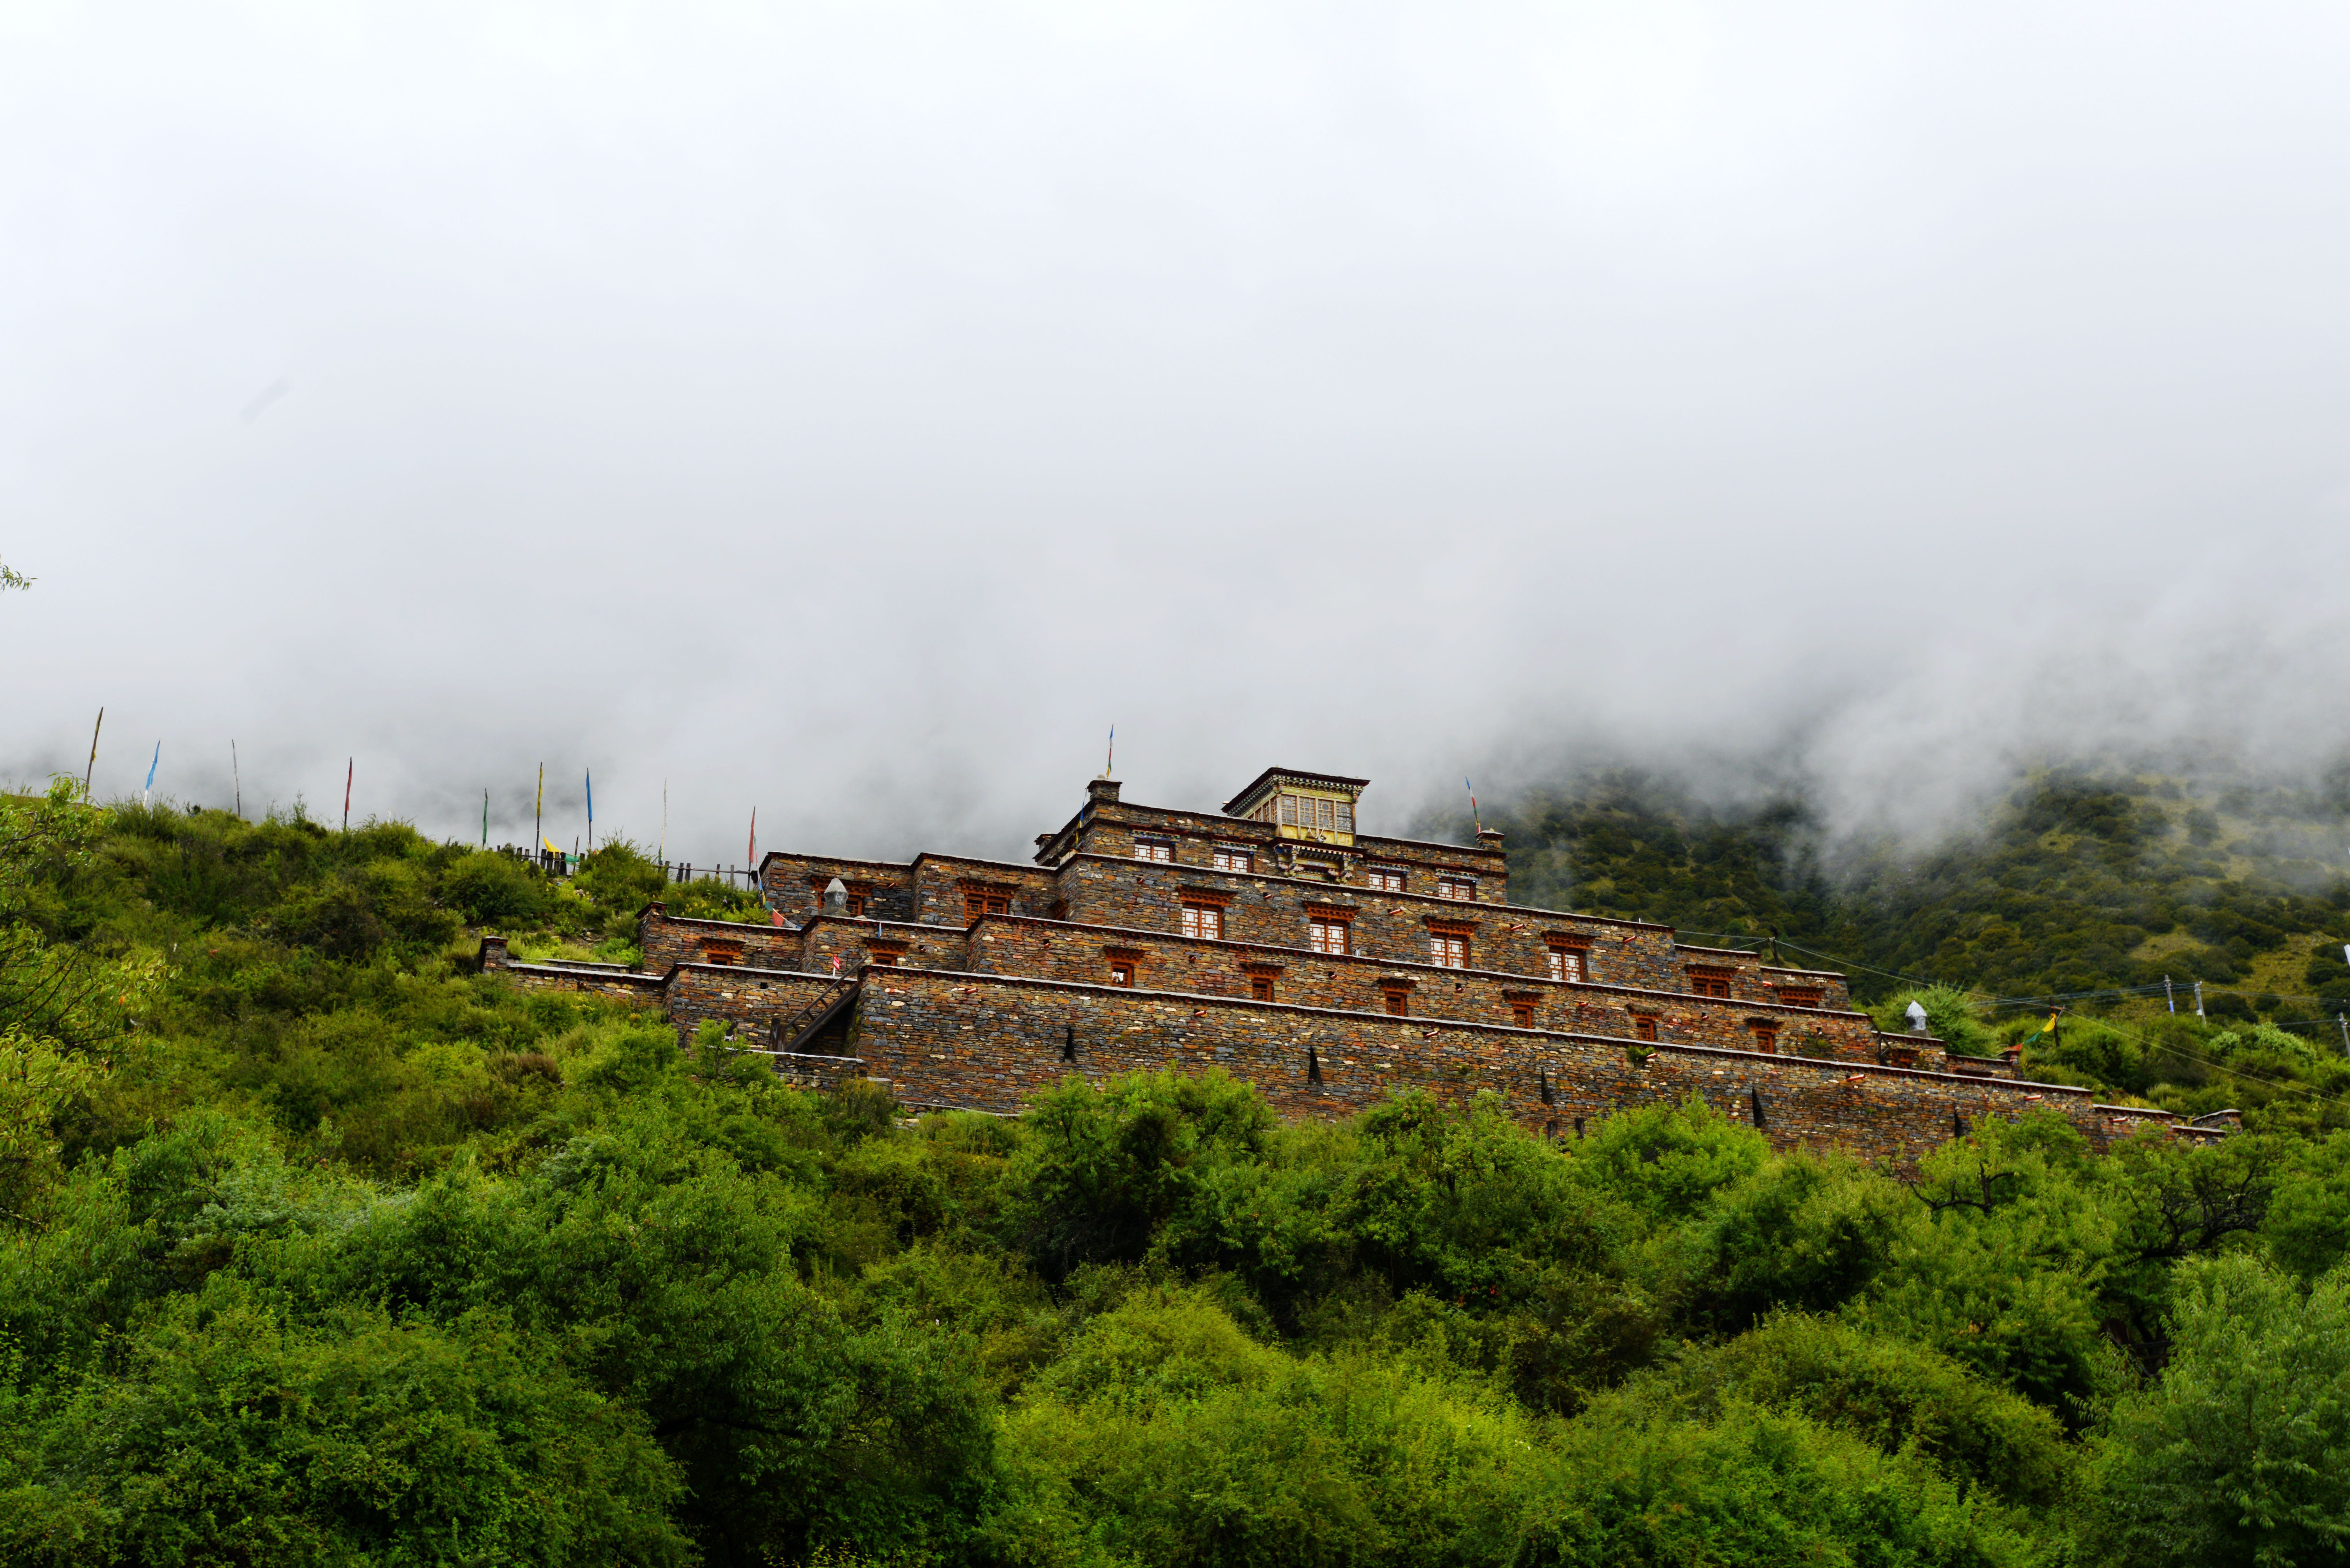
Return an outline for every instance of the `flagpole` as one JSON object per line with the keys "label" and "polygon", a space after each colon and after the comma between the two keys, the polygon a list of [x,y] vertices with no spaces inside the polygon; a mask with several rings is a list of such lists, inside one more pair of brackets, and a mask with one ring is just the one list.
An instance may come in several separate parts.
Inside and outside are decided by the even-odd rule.
{"label": "flagpole", "polygon": [[544,768],[543,762],[538,768],[538,777],[537,794],[534,820],[534,837],[544,848],[546,844],[543,829]]}
{"label": "flagpole", "polygon": [[88,799],[94,771],[94,763],[103,720],[104,709],[101,705],[93,732],[93,739],[85,780],[85,799]]}
{"label": "flagpole", "polygon": [[589,853],[594,850],[593,834],[592,770],[586,770],[585,774],[585,785],[588,823],[587,846]]}
{"label": "flagpole", "polygon": [[485,786],[482,836],[482,847],[486,850],[486,840],[489,808],[489,791]]}
{"label": "flagpole", "polygon": [[241,802],[241,769],[239,765],[235,743],[232,738],[233,776],[234,790],[234,813],[238,820],[242,821]]}
{"label": "flagpole", "polygon": [[348,830],[353,780],[355,776],[355,757],[347,759],[347,780],[346,797],[343,812],[342,830],[347,836]]}
{"label": "flagpole", "polygon": [[160,739],[156,744],[153,759],[151,762],[151,768],[142,794],[142,809],[151,805],[151,790],[157,769],[160,763]]}

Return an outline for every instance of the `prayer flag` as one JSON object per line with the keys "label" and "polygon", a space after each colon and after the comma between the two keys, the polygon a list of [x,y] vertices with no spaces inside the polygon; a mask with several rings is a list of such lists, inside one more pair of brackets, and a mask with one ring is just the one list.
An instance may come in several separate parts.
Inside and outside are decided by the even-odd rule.
{"label": "prayer flag", "polygon": [[151,791],[157,768],[160,763],[160,739],[156,745],[153,758],[151,761],[151,770],[146,781],[142,803],[151,798]]}

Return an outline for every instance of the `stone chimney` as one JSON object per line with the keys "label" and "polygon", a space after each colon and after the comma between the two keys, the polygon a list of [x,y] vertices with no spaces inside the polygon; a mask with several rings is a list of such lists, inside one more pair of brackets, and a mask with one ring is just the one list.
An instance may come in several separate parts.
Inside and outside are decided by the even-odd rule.
{"label": "stone chimney", "polygon": [[1481,846],[1487,851],[1497,854],[1503,853],[1503,831],[1497,829],[1480,829],[1477,833]]}
{"label": "stone chimney", "polygon": [[1120,781],[1104,777],[1097,777],[1087,782],[1087,794],[1094,803],[1113,804],[1119,801]]}

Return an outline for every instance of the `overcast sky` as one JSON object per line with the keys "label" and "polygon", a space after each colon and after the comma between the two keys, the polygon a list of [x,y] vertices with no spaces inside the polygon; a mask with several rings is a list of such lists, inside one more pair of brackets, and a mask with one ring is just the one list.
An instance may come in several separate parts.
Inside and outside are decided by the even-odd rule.
{"label": "overcast sky", "polygon": [[0,778],[80,770],[101,703],[99,793],[137,792],[160,740],[159,794],[225,805],[234,738],[247,812],[296,797],[332,818],[355,755],[356,808],[448,835],[528,837],[534,767],[547,765],[551,836],[568,847],[592,766],[598,830],[656,838],[666,780],[672,855],[737,860],[755,805],[763,847],[1015,852],[1073,811],[1114,722],[1128,799],[1212,806],[1269,763],[1371,774],[1366,823],[1394,831],[1471,774],[1489,798],[1595,755],[1795,769],[1852,817],[1927,821],[2015,757],[2127,738],[2308,767],[2343,750],[2350,632],[2350,15],[2337,5],[65,5],[0,8],[0,558],[39,582],[0,600]]}

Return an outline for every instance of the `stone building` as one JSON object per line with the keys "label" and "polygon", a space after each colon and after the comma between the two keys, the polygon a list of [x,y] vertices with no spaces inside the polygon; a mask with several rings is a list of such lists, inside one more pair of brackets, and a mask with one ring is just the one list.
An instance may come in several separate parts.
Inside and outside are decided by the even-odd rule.
{"label": "stone building", "polygon": [[1345,1115],[1408,1086],[1452,1096],[1492,1089],[1524,1125],[1552,1136],[1575,1136],[1614,1108],[1696,1094],[1783,1144],[1841,1144],[1903,1164],[1978,1117],[2051,1106],[2102,1143],[2167,1113],[2094,1105],[2085,1090],[2020,1081],[2010,1061],[1954,1057],[1926,1035],[1881,1033],[1852,1003],[1843,974],[1764,963],[1754,951],[1689,946],[1663,925],[1513,905],[1501,833],[1464,846],[1359,832],[1360,778],[1274,767],[1214,812],[1127,804],[1116,780],[1094,779],[1076,812],[1021,864],[925,853],[904,864],[771,852],[758,868],[771,925],[675,919],[656,903],[639,919],[643,968],[511,964],[493,938],[484,961],[535,983],[593,988],[659,1002],[683,1034],[711,1019],[809,1083],[849,1073],[886,1080],[906,1104],[1011,1113],[1063,1075],[1220,1066],[1253,1082],[1285,1115]]}

